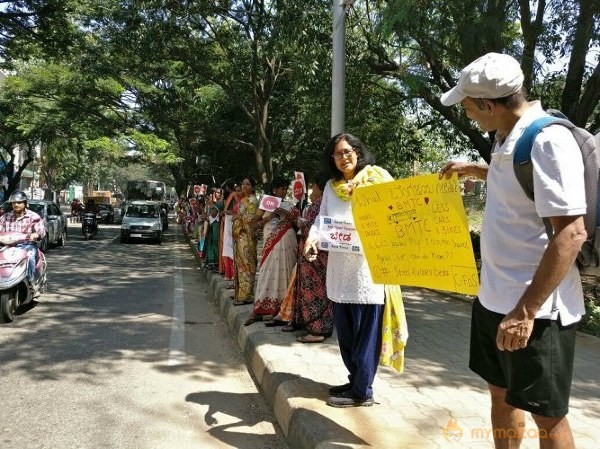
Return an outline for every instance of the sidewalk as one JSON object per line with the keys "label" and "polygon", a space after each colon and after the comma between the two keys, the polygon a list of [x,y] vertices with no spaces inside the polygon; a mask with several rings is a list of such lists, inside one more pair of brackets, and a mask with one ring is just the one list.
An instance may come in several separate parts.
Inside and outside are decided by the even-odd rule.
{"label": "sidewalk", "polygon": [[[233,293],[219,274],[207,273],[209,297],[216,304],[238,342],[250,371],[269,403],[292,449],[376,448],[383,449],[494,448],[490,426],[489,397],[485,383],[467,368],[470,320],[470,303],[438,292],[414,288],[403,289],[410,336],[405,355],[405,371],[402,375],[389,368],[380,367],[374,385],[376,404],[372,407],[337,409],[326,405],[328,387],[346,382],[347,373],[340,357],[335,335],[321,344],[304,344],[296,342],[294,333],[282,333],[280,327],[268,328],[259,322],[247,327],[241,326],[252,306],[233,307],[229,298]],[[569,417],[578,449],[598,449],[600,445],[600,339],[579,333],[578,337],[574,379]],[[538,447],[534,422],[528,417],[526,437],[520,448],[533,449]]]}

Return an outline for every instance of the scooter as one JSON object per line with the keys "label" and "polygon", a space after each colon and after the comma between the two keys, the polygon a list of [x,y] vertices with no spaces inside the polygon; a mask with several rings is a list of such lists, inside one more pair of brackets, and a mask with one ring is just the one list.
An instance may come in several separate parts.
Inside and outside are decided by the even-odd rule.
{"label": "scooter", "polygon": [[87,212],[83,214],[82,227],[82,234],[84,235],[85,241],[97,234],[98,228],[96,213]]}
{"label": "scooter", "polygon": [[33,302],[40,294],[46,291],[46,272],[47,266],[44,254],[38,249],[38,254],[33,283],[27,278],[28,260],[28,254],[27,249],[15,246],[19,243],[28,242],[28,234],[17,232],[0,232],[0,312],[5,322],[13,322],[17,309]]}

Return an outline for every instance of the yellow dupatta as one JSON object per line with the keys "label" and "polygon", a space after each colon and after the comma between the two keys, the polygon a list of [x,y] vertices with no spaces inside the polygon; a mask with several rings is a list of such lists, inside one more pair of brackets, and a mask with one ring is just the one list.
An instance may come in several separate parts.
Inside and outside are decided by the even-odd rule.
{"label": "yellow dupatta", "polygon": [[352,190],[357,187],[371,185],[385,182],[390,180],[386,175],[386,173],[381,167],[368,165],[358,172],[352,180],[346,181],[344,179],[332,182],[332,187],[337,196],[344,201],[350,201]]}
{"label": "yellow dupatta", "polygon": [[408,338],[408,330],[401,289],[399,285],[385,285],[385,304],[383,313],[382,328],[382,345],[379,363],[384,366],[389,366],[401,373],[404,371],[404,351]]}

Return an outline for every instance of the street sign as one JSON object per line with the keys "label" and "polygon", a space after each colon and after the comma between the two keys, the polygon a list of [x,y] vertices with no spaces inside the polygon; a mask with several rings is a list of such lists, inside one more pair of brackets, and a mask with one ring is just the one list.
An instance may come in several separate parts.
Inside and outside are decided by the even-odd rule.
{"label": "street sign", "polygon": [[200,195],[201,191],[202,190],[200,185],[194,185],[194,194],[196,195]]}

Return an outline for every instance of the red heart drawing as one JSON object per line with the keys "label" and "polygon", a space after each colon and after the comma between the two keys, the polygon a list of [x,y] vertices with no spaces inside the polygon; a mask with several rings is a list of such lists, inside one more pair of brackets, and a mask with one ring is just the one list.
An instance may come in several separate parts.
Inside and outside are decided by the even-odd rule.
{"label": "red heart drawing", "polygon": [[425,204],[428,204],[429,200],[429,199],[430,198],[426,197],[424,198]]}

